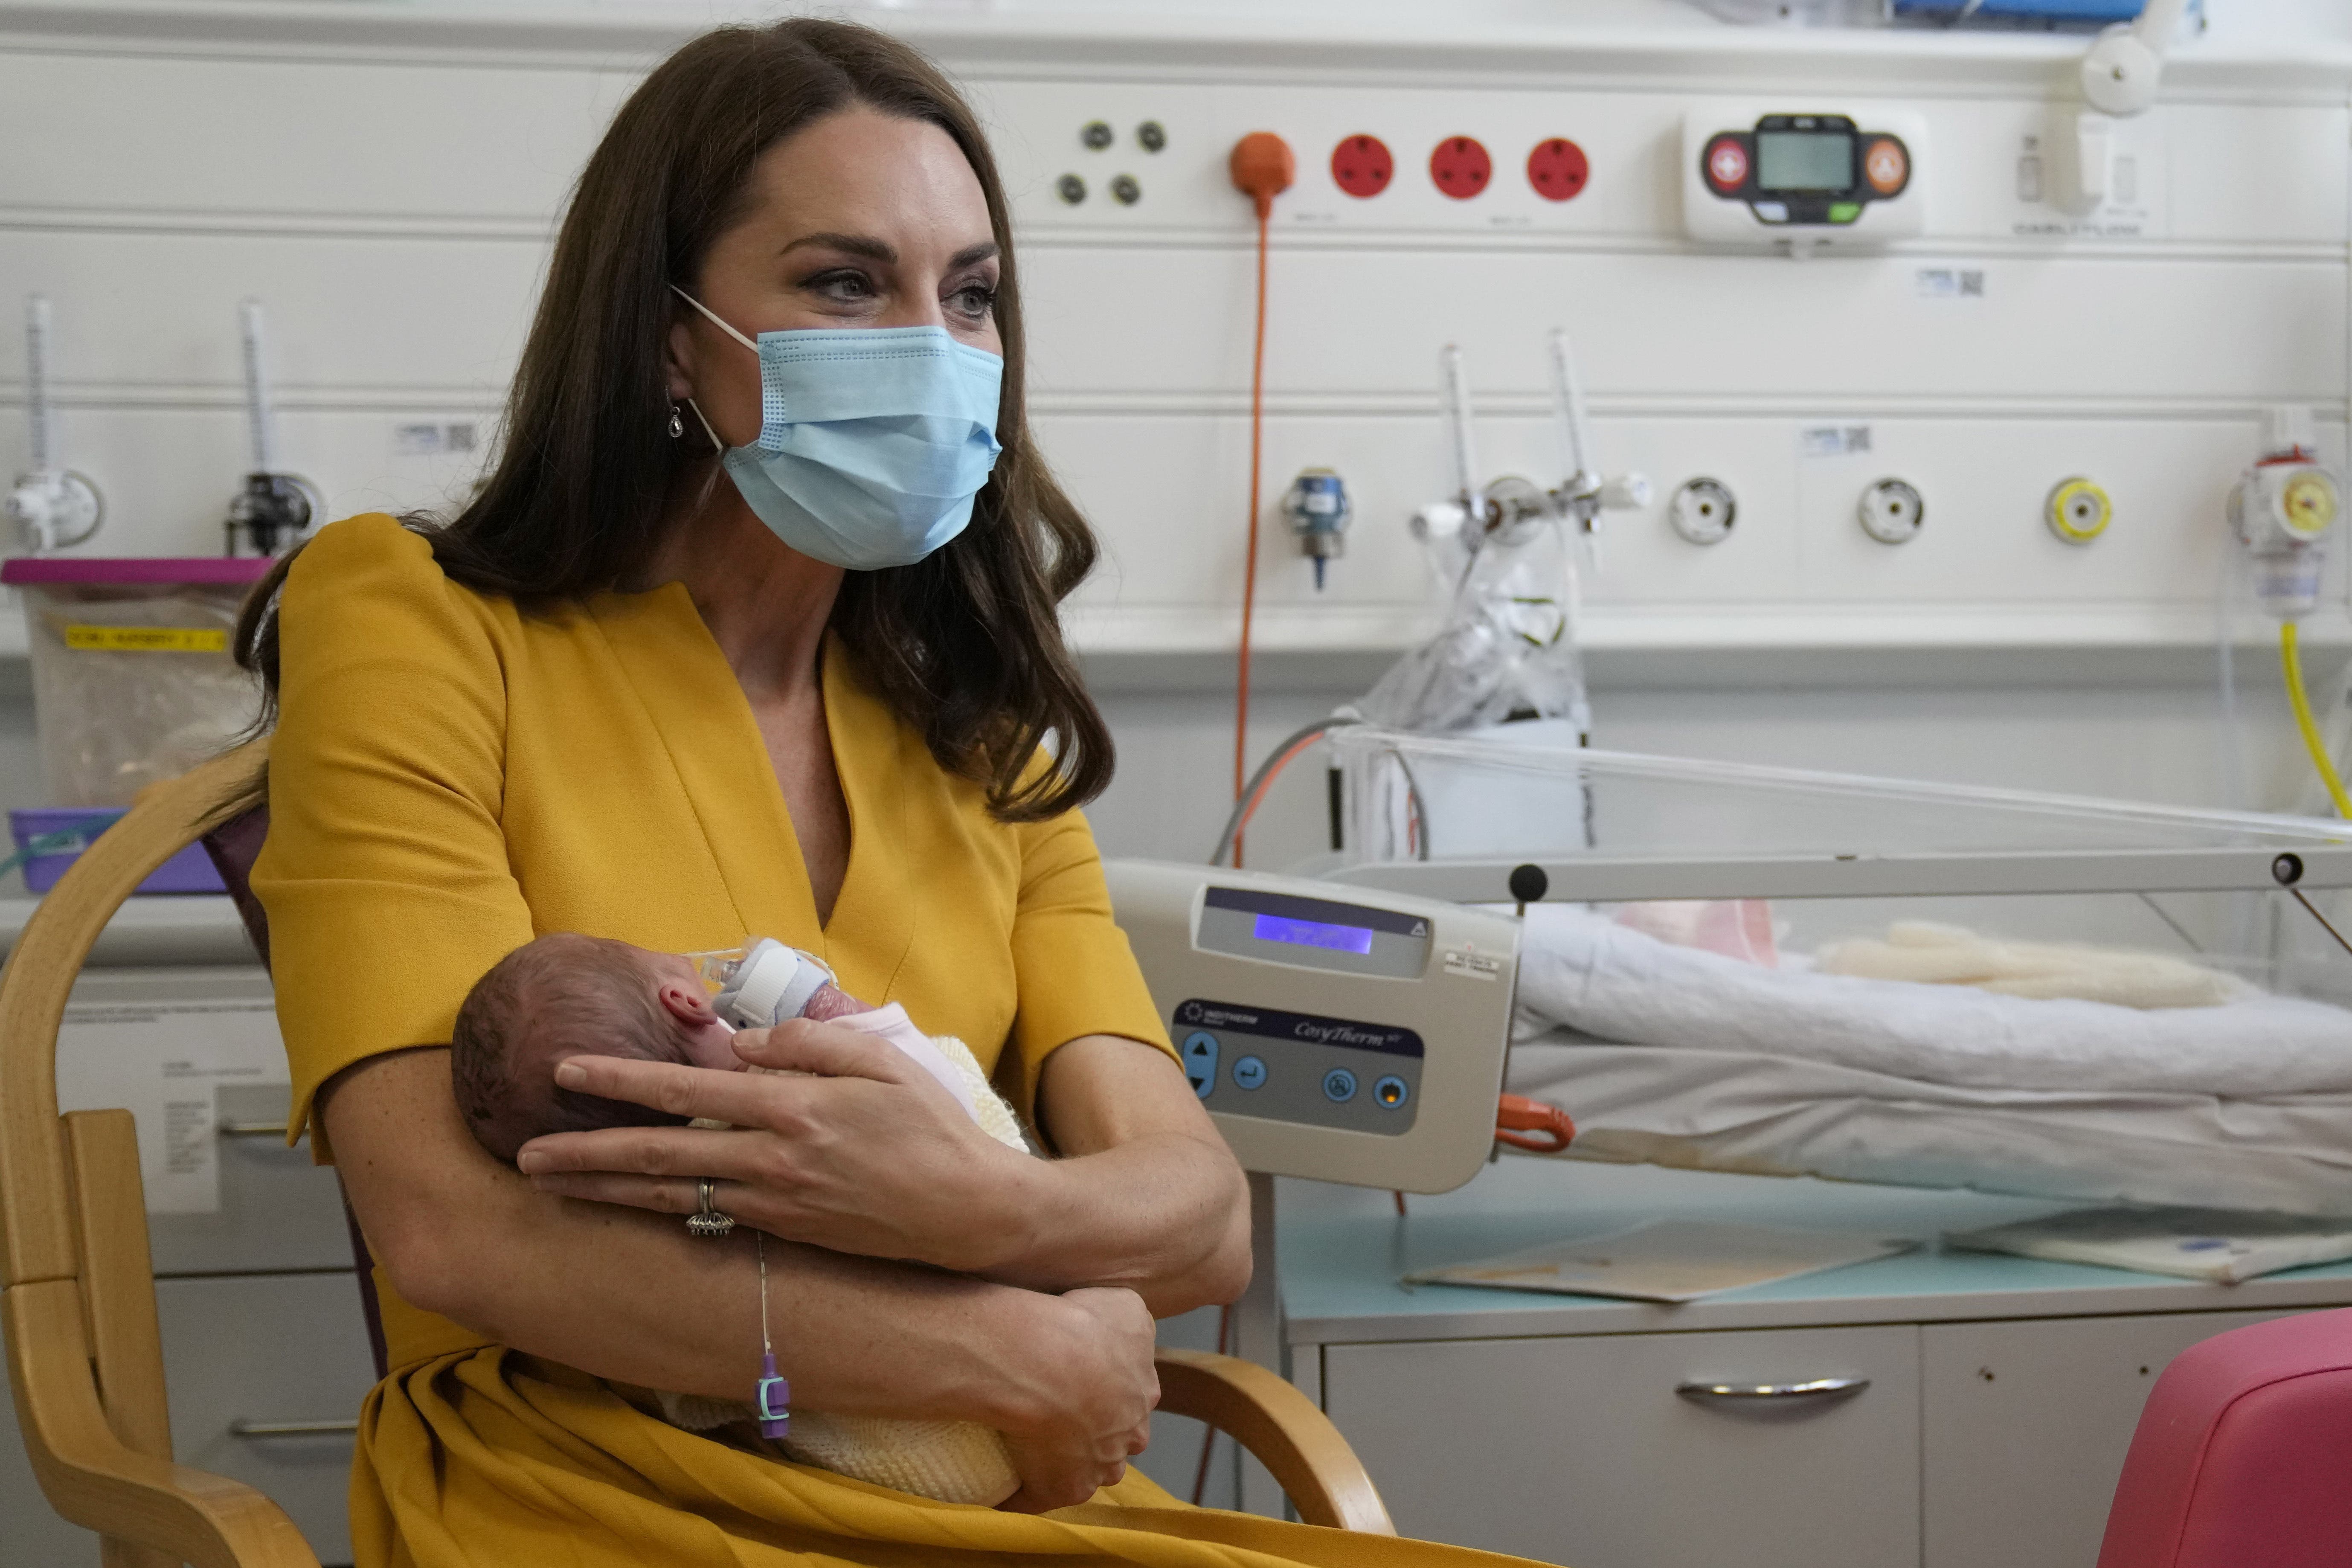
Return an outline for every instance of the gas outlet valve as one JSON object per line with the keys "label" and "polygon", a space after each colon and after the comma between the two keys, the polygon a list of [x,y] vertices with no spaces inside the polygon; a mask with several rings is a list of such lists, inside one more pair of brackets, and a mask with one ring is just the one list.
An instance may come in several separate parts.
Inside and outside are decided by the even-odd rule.
{"label": "gas outlet valve", "polygon": [[1677,488],[1667,502],[1667,520],[1677,536],[1693,545],[1712,546],[1728,538],[1737,517],[1737,500],[1729,488],[1716,479],[1701,477],[1689,479]]}
{"label": "gas outlet valve", "polygon": [[2336,476],[2317,462],[2308,429],[2308,410],[2278,408],[2266,414],[2263,456],[2243,474],[2229,496],[2228,521],[2253,563],[2255,593],[2266,609],[2284,621],[2309,615],[2317,605],[2325,561],[2324,542],[2341,511],[2341,489]]}
{"label": "gas outlet valve", "polygon": [[1319,592],[1325,587],[1326,562],[1344,555],[1346,531],[1351,520],[1352,508],[1340,476],[1329,468],[1315,468],[1300,471],[1281,501],[1281,513],[1297,538],[1301,552],[1312,561],[1316,589]]}
{"label": "gas outlet valve", "polygon": [[1925,504],[1919,490],[1901,479],[1886,478],[1874,483],[1862,494],[1856,511],[1861,527],[1873,539],[1884,544],[1899,545],[1916,537],[1924,524]]}
{"label": "gas outlet valve", "polygon": [[2087,545],[2100,537],[2112,523],[2114,512],[2111,498],[2102,487],[2086,478],[2072,476],[2054,486],[2045,502],[2044,520],[2053,534],[2065,542],[2075,545]]}

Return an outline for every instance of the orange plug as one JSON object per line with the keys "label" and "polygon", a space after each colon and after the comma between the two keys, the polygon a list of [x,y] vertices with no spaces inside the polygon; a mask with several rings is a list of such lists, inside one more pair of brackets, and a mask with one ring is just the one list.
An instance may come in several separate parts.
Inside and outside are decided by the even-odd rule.
{"label": "orange plug", "polygon": [[1575,1127],[1569,1115],[1555,1107],[1521,1096],[1504,1094],[1499,1099],[1496,1138],[1517,1149],[1538,1153],[1558,1153],[1565,1151],[1575,1135]]}
{"label": "orange plug", "polygon": [[1262,220],[1270,215],[1274,196],[1290,188],[1295,180],[1296,162],[1291,147],[1278,135],[1269,132],[1255,132],[1244,136],[1235,145],[1230,158],[1230,175],[1234,187],[1254,198],[1257,215]]}

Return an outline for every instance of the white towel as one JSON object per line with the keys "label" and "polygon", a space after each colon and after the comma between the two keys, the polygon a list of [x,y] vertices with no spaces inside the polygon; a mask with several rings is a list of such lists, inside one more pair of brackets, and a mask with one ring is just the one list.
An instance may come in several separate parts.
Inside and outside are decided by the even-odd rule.
{"label": "white towel", "polygon": [[2170,1092],[2241,1098],[2352,1092],[2352,1011],[2309,1000],[2257,994],[2217,1006],[2145,1011],[2091,1001],[2028,999],[1974,989],[1768,968],[1667,944],[1580,909],[1546,903],[1528,909],[1517,994],[1526,1035],[1559,1024],[1608,1041],[1813,1060],[1903,1079],[1981,1088]]}

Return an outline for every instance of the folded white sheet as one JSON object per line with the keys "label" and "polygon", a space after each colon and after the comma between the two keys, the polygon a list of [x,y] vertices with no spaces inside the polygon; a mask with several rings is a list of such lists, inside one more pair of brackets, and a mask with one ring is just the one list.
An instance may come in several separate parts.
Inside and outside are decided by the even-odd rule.
{"label": "folded white sheet", "polygon": [[1756,1173],[1795,1174],[2098,1202],[2126,1201],[2323,1215],[2352,1214],[2352,1093],[2234,1100],[2202,1093],[1960,1088],[1785,1056],[1574,1041],[1559,1031],[1516,1046],[1506,1087],[1564,1109],[1578,1121],[1577,1157]]}
{"label": "folded white sheet", "polygon": [[2218,1006],[2146,1011],[2092,1001],[2030,999],[1958,987],[1768,968],[1660,942],[1601,916],[1559,904],[1528,909],[1518,987],[1523,1038],[1561,1024],[1607,1041],[1812,1062],[1931,1084],[2008,1090],[2035,1089],[2252,1098],[2352,1093],[2352,1010],[2295,998],[2256,995]]}

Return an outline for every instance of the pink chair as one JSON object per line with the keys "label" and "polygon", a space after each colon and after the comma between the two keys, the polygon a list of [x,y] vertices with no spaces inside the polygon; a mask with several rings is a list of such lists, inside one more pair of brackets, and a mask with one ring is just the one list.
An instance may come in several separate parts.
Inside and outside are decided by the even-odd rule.
{"label": "pink chair", "polygon": [[2133,1437],[2110,1513],[2096,1568],[2342,1568],[2352,1562],[2352,1310],[2301,1314],[2232,1331],[2196,1344],[2171,1363],[2151,1392]]}

